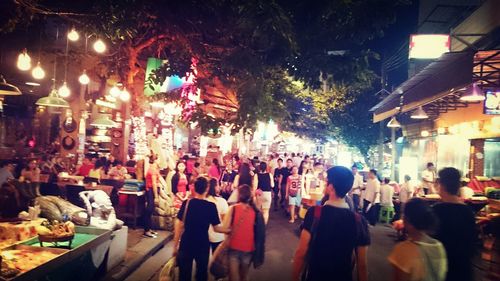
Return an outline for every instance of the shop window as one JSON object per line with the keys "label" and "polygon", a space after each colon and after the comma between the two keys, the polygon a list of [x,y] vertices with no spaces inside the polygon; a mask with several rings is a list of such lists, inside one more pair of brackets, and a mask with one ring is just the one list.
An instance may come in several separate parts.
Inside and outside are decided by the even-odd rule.
{"label": "shop window", "polygon": [[488,177],[496,177],[500,176],[500,138],[492,140],[486,140],[484,144],[484,175]]}

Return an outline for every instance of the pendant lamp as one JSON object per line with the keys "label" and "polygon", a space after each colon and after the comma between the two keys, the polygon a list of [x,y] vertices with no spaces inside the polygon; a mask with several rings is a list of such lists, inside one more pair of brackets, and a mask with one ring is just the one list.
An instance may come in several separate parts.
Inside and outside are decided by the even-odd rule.
{"label": "pendant lamp", "polygon": [[476,83],[473,83],[472,85],[465,94],[460,97],[461,102],[462,101],[469,102],[477,102],[485,100],[485,95]]}
{"label": "pendant lamp", "polygon": [[118,127],[118,124],[110,119],[109,115],[107,114],[102,114],[96,118],[92,121],[90,125],[95,127],[103,129],[112,128]]}
{"label": "pendant lamp", "polygon": [[53,88],[47,97],[43,97],[37,100],[36,105],[40,106],[53,107],[68,108],[69,106],[68,102],[63,99],[64,98],[59,97],[57,90]]}
{"label": "pendant lamp", "polygon": [[425,119],[429,118],[429,117],[425,111],[422,106],[420,106],[411,114],[411,118],[414,119]]}
{"label": "pendant lamp", "polygon": [[392,128],[400,128],[401,126],[401,125],[397,120],[395,116],[393,116],[390,120],[387,125],[387,127]]}
{"label": "pendant lamp", "polygon": [[22,94],[18,87],[15,86],[6,82],[6,81],[2,75],[0,75],[0,96],[5,95],[13,96],[17,96]]}

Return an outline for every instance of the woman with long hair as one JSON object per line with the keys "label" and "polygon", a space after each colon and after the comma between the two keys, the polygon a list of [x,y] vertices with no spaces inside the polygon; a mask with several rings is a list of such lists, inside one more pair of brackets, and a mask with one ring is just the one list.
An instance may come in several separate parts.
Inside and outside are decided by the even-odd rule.
{"label": "woman with long hair", "polygon": [[231,234],[228,239],[229,276],[229,281],[247,280],[249,270],[255,248],[255,238],[254,225],[258,212],[253,201],[253,196],[252,187],[246,184],[245,184],[238,187],[238,203],[232,206],[229,210],[228,214],[225,218],[223,227],[231,229]]}
{"label": "woman with long hair", "polygon": [[152,154],[149,158],[149,167],[145,179],[146,183],[145,188],[145,194],[146,204],[144,212],[144,236],[150,238],[157,238],[157,233],[151,230],[151,226],[152,214],[153,214],[155,205],[158,201],[158,187],[160,175],[156,155]]}
{"label": "woman with long hair", "polygon": [[444,247],[438,240],[431,238],[428,234],[437,224],[437,219],[431,207],[423,200],[419,198],[412,198],[406,203],[404,211],[404,225],[409,237],[406,241],[397,244],[388,258],[389,261],[393,267],[394,273],[393,281],[426,280],[442,281],[446,279],[447,266],[447,259]]}
{"label": "woman with long hair", "polygon": [[257,201],[259,208],[263,214],[265,223],[267,224],[269,217],[269,211],[271,206],[272,196],[272,191],[274,187],[274,182],[272,174],[268,172],[267,168],[267,164],[264,162],[260,162],[259,167],[259,171],[257,175],[257,184],[258,188],[256,193]]}
{"label": "woman with long hair", "polygon": [[21,177],[23,177],[25,181],[30,182],[39,182],[40,180],[40,174],[41,172],[35,159],[31,159],[28,164],[21,172]]}
{"label": "woman with long hair", "polygon": [[212,161],[212,163],[209,168],[208,173],[209,178],[214,178],[218,180],[220,180],[221,176],[221,167],[219,163],[218,159],[214,158]]}
{"label": "woman with long hair", "polygon": [[188,188],[189,184],[187,175],[185,174],[186,168],[186,164],[180,160],[176,165],[175,171],[176,171],[171,180],[172,184],[172,192],[175,196],[174,201],[174,207],[179,210],[183,202],[189,198],[190,193]]}
{"label": "woman with long hair", "polygon": [[89,171],[88,177],[98,179],[98,180],[106,178],[106,174],[104,164],[104,162],[100,159],[96,161],[93,168]]}
{"label": "woman with long hair", "polygon": [[[209,182],[209,188],[206,200],[211,202],[215,204],[216,206],[220,221],[223,222],[224,218],[228,211],[229,206],[226,200],[220,196],[220,188],[217,179],[211,178]],[[211,248],[213,253],[218,246],[224,241],[225,237],[223,233],[216,233],[212,226],[210,226],[209,231],[209,239]]]}
{"label": "woman with long hair", "polygon": [[252,187],[252,191],[256,189],[257,183],[256,175],[251,171],[250,166],[248,163],[241,163],[239,168],[239,172],[238,173],[234,179],[233,184],[233,191],[231,195],[228,200],[228,203],[233,204],[237,202],[238,198],[238,187],[242,185],[247,185],[251,187]]}

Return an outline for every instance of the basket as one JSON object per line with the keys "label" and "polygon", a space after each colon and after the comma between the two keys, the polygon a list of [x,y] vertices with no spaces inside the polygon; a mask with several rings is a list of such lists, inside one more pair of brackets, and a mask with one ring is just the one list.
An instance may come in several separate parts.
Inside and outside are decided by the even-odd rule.
{"label": "basket", "polygon": [[38,235],[38,239],[41,247],[43,247],[43,243],[54,243],[56,247],[60,247],[58,245],[58,243],[65,242],[69,242],[68,246],[68,249],[71,249],[72,241],[74,238],[74,234],[70,235],[57,237],[56,236],[48,235]]}

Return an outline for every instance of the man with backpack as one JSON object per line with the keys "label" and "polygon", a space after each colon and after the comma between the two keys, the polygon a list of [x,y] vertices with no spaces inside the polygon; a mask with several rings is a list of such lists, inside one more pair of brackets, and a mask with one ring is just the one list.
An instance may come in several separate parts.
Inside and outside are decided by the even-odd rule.
{"label": "man with backpack", "polygon": [[367,250],[370,243],[370,237],[366,220],[360,215],[350,210],[345,200],[345,196],[352,188],[354,177],[350,170],[340,165],[327,170],[327,186],[325,190],[328,199],[322,207],[314,207],[309,209],[306,215],[298,247],[293,262],[293,281],[304,280],[310,281],[319,280],[337,280],[348,281],[353,280],[353,269],[356,265],[357,281],[367,281]]}

